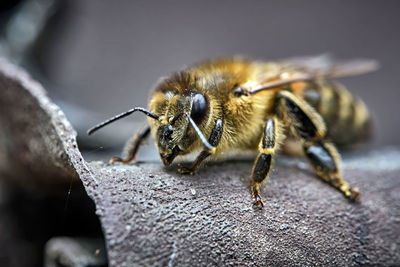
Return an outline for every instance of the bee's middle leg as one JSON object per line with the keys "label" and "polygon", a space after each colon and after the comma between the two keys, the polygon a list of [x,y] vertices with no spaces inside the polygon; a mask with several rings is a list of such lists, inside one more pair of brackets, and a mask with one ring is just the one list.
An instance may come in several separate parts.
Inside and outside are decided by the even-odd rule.
{"label": "bee's middle leg", "polygon": [[113,157],[110,159],[110,163],[115,163],[117,162],[123,164],[128,164],[136,160],[136,157],[140,147],[143,143],[148,137],[150,133],[150,128],[148,125],[145,129],[135,135],[128,143],[126,150],[126,154],[124,158],[117,157]]}
{"label": "bee's middle leg", "polygon": [[265,182],[269,175],[270,170],[272,162],[272,157],[275,152],[278,143],[276,138],[280,137],[277,134],[279,125],[277,119],[274,117],[267,119],[266,124],[264,129],[264,133],[259,145],[259,153],[253,165],[250,183],[251,188],[251,192],[254,202],[254,206],[262,207],[263,205],[262,196],[261,198],[260,189],[261,185]]}
{"label": "bee's middle leg", "polygon": [[[198,156],[194,162],[192,163],[190,167],[180,167],[177,171],[181,174],[188,174],[193,175],[198,168],[199,168],[206,158],[213,154],[212,153],[212,152],[205,148]],[[223,121],[222,119],[218,119],[215,124],[209,138],[208,142],[214,147],[216,147],[219,143],[222,135],[223,129]]]}

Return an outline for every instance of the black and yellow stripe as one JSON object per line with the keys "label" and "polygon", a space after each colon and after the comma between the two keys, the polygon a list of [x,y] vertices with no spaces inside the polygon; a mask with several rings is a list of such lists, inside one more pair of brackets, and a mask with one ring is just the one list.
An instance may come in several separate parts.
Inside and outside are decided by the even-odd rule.
{"label": "black and yellow stripe", "polygon": [[322,117],[327,127],[327,138],[341,148],[348,147],[364,142],[370,137],[371,129],[370,130],[371,122],[369,113],[364,103],[359,99],[351,94],[344,86],[339,83],[325,80],[318,80],[305,83],[305,87],[300,92],[292,90],[296,93],[311,105]]}

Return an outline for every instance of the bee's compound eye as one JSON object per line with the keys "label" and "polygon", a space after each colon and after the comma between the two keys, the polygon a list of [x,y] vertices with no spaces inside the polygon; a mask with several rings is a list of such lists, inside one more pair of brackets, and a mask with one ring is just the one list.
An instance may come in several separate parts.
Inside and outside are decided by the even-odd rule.
{"label": "bee's compound eye", "polygon": [[207,110],[207,102],[203,94],[198,93],[193,96],[192,101],[193,101],[192,104],[191,117],[196,123],[200,123],[206,114]]}

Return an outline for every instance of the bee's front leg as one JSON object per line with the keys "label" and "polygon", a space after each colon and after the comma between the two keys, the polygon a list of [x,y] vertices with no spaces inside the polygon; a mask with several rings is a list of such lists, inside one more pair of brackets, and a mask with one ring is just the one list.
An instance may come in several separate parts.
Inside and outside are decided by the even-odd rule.
{"label": "bee's front leg", "polygon": [[135,135],[128,143],[126,150],[126,154],[124,158],[117,157],[113,157],[110,159],[110,163],[115,163],[117,162],[123,164],[128,164],[136,160],[136,157],[140,147],[143,143],[148,137],[150,133],[150,128],[148,125],[145,129]]}
{"label": "bee's front leg", "polygon": [[196,171],[201,165],[204,160],[212,154],[211,152],[207,150],[203,150],[197,157],[190,167],[182,167],[178,168],[178,172],[181,174],[186,175],[194,175]]}
{"label": "bee's front leg", "polygon": [[279,128],[280,127],[276,118],[272,117],[267,119],[266,124],[264,129],[264,133],[259,145],[259,153],[256,159],[252,169],[252,173],[250,183],[251,189],[251,193],[254,200],[254,205],[260,207],[264,206],[260,192],[260,187],[266,180],[268,178],[272,162],[272,157],[275,152],[278,144],[277,140],[278,136]]}
{"label": "bee's front leg", "polygon": [[[210,151],[206,148],[204,148],[204,149],[199,155],[193,163],[192,163],[190,167],[182,167],[177,170],[181,174],[188,174],[193,175],[195,172],[201,165],[205,159],[214,153],[215,153],[215,149]],[[219,144],[223,131],[223,120],[219,118],[216,122],[208,140],[208,141],[214,148]]]}

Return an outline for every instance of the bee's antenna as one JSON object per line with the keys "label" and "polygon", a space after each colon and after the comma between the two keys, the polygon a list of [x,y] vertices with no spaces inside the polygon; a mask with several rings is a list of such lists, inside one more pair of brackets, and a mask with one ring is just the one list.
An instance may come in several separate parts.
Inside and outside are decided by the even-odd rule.
{"label": "bee's antenna", "polygon": [[138,107],[136,107],[117,115],[95,126],[91,128],[87,131],[87,134],[90,135],[96,131],[113,122],[120,119],[125,117],[137,111],[139,111],[152,118],[158,120],[159,118],[160,117],[156,115],[148,110],[144,108]]}
{"label": "bee's antenna", "polygon": [[195,131],[205,146],[209,151],[210,152],[214,152],[215,148],[209,143],[200,130],[196,124],[190,116],[189,113],[185,112],[185,114],[187,117],[190,123],[193,127]]}

